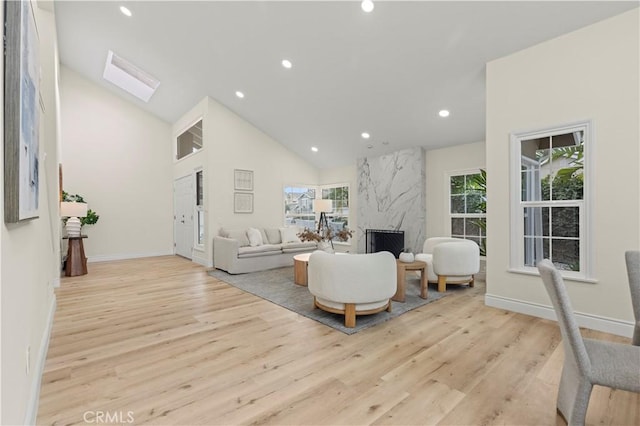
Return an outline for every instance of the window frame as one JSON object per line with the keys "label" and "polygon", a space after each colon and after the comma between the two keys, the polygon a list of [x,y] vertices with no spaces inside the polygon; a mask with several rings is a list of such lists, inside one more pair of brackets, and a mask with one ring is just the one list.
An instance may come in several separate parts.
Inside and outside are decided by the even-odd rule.
{"label": "window frame", "polygon": [[[341,216],[346,216],[347,220],[347,229],[353,229],[350,227],[351,219],[351,189],[349,183],[334,183],[330,184],[320,185],[316,194],[317,198],[319,194],[320,199],[324,199],[322,194],[324,190],[328,190],[340,188],[347,188],[348,197],[347,198],[347,204],[348,214]],[[333,242],[334,245],[351,245],[352,236],[348,240],[343,242],[335,240]],[[332,217],[336,214],[335,209],[335,203],[332,203],[333,210],[330,214],[326,214],[328,219]],[[319,220],[319,214],[318,212],[316,220]]]}
{"label": "window frame", "polygon": [[[526,266],[525,261],[525,241],[524,208],[529,207],[579,207],[579,241],[580,271],[561,270],[561,275],[567,279],[586,282],[596,282],[593,275],[594,242],[593,237],[593,171],[594,135],[593,124],[590,119],[576,122],[534,130],[515,132],[510,133],[510,251],[509,268],[510,272],[539,275],[536,267]],[[584,136],[583,153],[583,195],[582,200],[556,200],[522,201],[522,141],[527,140],[555,136],[578,131],[582,131]]]}
{"label": "window frame", "polygon": [[[199,116],[191,121],[173,136],[173,163],[175,164],[183,161],[196,155],[200,153],[205,149],[204,140],[204,116]],[[199,150],[190,153],[178,158],[179,153],[179,149],[178,145],[180,136],[187,132],[199,122],[202,122],[203,140],[202,146]]]}
{"label": "window frame", "polygon": [[[201,250],[204,250],[206,238],[206,213],[205,204],[206,192],[204,188],[205,186],[205,177],[203,167],[195,168],[193,174],[194,182],[194,218],[195,216],[194,225],[194,248]],[[201,174],[202,184],[202,199],[199,201],[198,192],[199,187],[198,182],[198,175]],[[202,220],[203,236],[200,242],[200,213],[202,213]]]}
{"label": "window frame", "polygon": [[[480,219],[484,219],[486,224],[487,215],[486,211],[483,213],[452,213],[451,204],[451,199],[452,195],[457,195],[451,193],[451,178],[458,176],[464,176],[473,175],[481,173],[482,168],[478,167],[479,168],[474,168],[450,171],[446,172],[446,177],[445,182],[446,188],[445,192],[447,209],[445,228],[448,236],[453,237],[451,223],[453,218],[472,219],[476,218]],[[485,239],[485,250],[486,248],[487,234],[485,231],[485,234],[480,236]],[[465,228],[465,234],[463,238],[470,239],[467,234]],[[455,238],[459,238],[459,234],[457,233]],[[485,190],[485,192],[485,198],[487,195]],[[486,255],[481,257],[486,258]],[[469,237],[476,237],[471,235]]]}
{"label": "window frame", "polygon": [[[314,199],[317,198],[319,189],[318,185],[298,184],[285,184],[282,189],[283,202],[282,206],[283,210],[282,211],[283,217],[282,221],[284,228],[292,225],[287,223],[286,200],[286,189],[289,188],[307,189],[307,191],[314,190]],[[319,215],[312,211],[307,215],[314,215],[314,223],[317,222]]]}

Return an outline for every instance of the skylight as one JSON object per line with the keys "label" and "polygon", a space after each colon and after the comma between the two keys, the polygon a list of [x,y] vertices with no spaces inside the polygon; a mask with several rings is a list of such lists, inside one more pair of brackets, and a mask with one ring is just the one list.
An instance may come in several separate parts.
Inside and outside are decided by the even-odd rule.
{"label": "skylight", "polygon": [[147,103],[151,97],[155,92],[161,82],[149,74],[111,51],[109,50],[103,76],[104,79],[142,100]]}

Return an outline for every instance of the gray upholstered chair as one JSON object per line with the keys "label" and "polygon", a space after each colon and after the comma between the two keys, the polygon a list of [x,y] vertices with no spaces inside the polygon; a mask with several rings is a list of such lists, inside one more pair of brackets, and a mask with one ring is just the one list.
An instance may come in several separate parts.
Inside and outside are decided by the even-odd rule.
{"label": "gray upholstered chair", "polygon": [[640,393],[640,347],[629,345],[583,338],[576,322],[562,277],[550,260],[546,259],[538,263],[538,269],[554,307],[560,327],[565,354],[557,401],[557,409],[569,425],[584,425],[589,401],[593,385],[598,385]]}
{"label": "gray upholstered chair", "polygon": [[633,345],[640,346],[640,251],[627,251],[625,254],[626,264],[634,314],[636,322],[632,341]]}

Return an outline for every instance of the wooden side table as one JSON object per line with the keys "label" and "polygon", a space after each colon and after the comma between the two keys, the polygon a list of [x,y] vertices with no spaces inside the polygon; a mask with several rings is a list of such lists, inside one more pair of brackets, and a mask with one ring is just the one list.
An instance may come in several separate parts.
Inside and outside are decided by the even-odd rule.
{"label": "wooden side table", "polygon": [[396,293],[393,297],[392,300],[400,302],[405,302],[406,271],[420,271],[421,275],[421,286],[420,297],[424,299],[428,298],[427,276],[427,272],[426,270],[427,266],[426,262],[420,261],[416,261],[409,263],[402,262],[396,258],[397,268],[397,289]]}
{"label": "wooden side table", "polygon": [[307,286],[308,279],[307,272],[308,264],[310,253],[304,253],[293,256],[294,262],[294,283],[303,286]]}
{"label": "wooden side table", "polygon": [[65,276],[78,276],[87,274],[87,259],[85,255],[83,244],[83,239],[88,237],[85,234],[78,237],[63,237],[63,239],[69,239],[65,272]]}

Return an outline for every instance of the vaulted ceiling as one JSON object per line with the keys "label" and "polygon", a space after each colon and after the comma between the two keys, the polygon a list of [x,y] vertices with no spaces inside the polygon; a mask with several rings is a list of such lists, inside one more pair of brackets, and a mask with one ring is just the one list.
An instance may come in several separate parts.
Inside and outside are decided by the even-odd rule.
{"label": "vaulted ceiling", "polygon": [[[365,14],[357,1],[209,1],[143,1],[139,2],[55,1],[61,63],[172,124],[205,96],[210,96],[321,169],[353,163],[356,158],[386,153],[412,146],[433,148],[485,140],[485,63],[639,6],[637,1],[446,2],[428,1],[376,1],[374,11]],[[160,80],[160,87],[146,104],[101,78],[109,49]],[[129,18],[118,9],[123,4],[133,13]],[[293,62],[290,70],[280,65],[283,58]],[[437,113],[446,108],[451,116],[442,119]],[[362,139],[362,132],[370,133],[370,139]],[[236,90],[246,95],[242,99],[236,96]]]}

